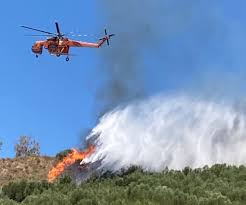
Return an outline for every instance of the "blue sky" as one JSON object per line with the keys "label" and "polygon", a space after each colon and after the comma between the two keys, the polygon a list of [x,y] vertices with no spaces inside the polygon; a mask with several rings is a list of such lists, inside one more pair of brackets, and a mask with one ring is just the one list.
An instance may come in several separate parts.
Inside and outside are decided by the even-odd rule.
{"label": "blue sky", "polygon": [[[81,141],[81,137],[85,130],[94,126],[96,122],[95,113],[96,90],[105,77],[100,78],[101,72],[99,72],[102,52],[110,48],[104,47],[100,49],[72,49],[71,53],[77,54],[67,63],[64,58],[57,58],[49,56],[46,52],[37,60],[30,50],[32,43],[39,38],[24,36],[33,33],[19,27],[19,25],[26,25],[54,32],[54,21],[60,22],[61,31],[65,33],[73,31],[85,34],[96,34],[106,26],[119,35],[112,40],[112,47],[114,47],[114,41],[120,40],[120,35],[123,30],[131,35],[131,28],[124,25],[115,26],[111,25],[107,18],[105,7],[101,8],[96,0],[85,1],[75,0],[71,3],[67,1],[20,1],[6,0],[1,3],[0,19],[1,24],[0,75],[0,138],[3,142],[3,149],[0,153],[1,157],[14,157],[14,145],[20,135],[28,135],[40,142],[42,154],[53,155],[64,149],[77,146]],[[220,95],[236,96],[241,98],[245,97],[246,33],[246,15],[244,11],[246,4],[243,0],[234,3],[227,1],[213,1],[196,5],[192,14],[174,27],[171,22],[175,22],[177,13],[183,8],[173,9],[168,16],[170,24],[158,28],[162,35],[167,28],[170,32],[158,44],[150,43],[146,46],[140,46],[135,55],[141,54],[142,61],[144,65],[143,71],[145,80],[146,96],[153,95],[164,92],[186,92],[195,95],[210,95],[216,92]],[[163,24],[157,17],[152,24]],[[96,41],[94,38],[85,38],[80,40]],[[158,4],[158,1],[153,1],[153,4]],[[179,0],[173,3],[179,4]]]}
{"label": "blue sky", "polygon": [[81,133],[84,129],[93,125],[92,106],[94,84],[91,80],[93,77],[97,63],[98,50],[75,49],[71,52],[77,54],[68,64],[64,58],[53,58],[45,53],[38,60],[31,54],[31,44],[39,38],[27,37],[23,35],[34,33],[23,30],[19,25],[26,25],[48,30],[54,31],[54,21],[60,22],[61,30],[65,32],[76,31],[85,34],[95,34],[99,27],[104,27],[95,9],[95,2],[79,3],[82,1],[74,1],[71,10],[60,1],[28,1],[28,3],[16,1],[3,1],[1,7],[1,38],[4,39],[1,47],[0,90],[0,138],[4,144],[1,156],[13,156],[14,152],[14,145],[20,135],[26,135],[34,137],[41,145],[41,150],[43,154],[54,154],[63,149],[75,146],[79,143]]}

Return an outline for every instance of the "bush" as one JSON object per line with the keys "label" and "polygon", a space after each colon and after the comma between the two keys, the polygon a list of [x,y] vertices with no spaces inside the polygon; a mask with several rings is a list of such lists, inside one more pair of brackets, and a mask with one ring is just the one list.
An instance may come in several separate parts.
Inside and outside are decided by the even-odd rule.
{"label": "bush", "polygon": [[131,167],[127,170],[121,170],[123,172],[101,176],[95,180],[90,180],[78,186],[72,183],[70,178],[66,176],[63,177],[54,184],[50,184],[46,182],[13,182],[3,187],[0,197],[0,205],[14,205],[18,204],[27,205],[44,205],[48,204],[59,205],[140,205],[230,205],[246,205],[246,183],[245,181],[246,169],[243,165],[239,167],[222,165],[215,165],[210,168],[207,167],[200,169],[193,170],[188,167],[181,171],[167,170],[161,173],[145,172],[137,167]]}
{"label": "bush", "polygon": [[0,199],[0,205],[18,205],[18,203],[12,200],[8,199]]}
{"label": "bush", "polygon": [[19,182],[11,182],[8,184],[4,186],[3,185],[2,192],[3,196],[5,196],[12,200],[19,202],[21,202],[28,196],[34,193],[37,194],[39,194],[43,192],[44,190],[49,189],[50,185],[46,182],[45,181],[40,183],[41,182],[28,182],[23,180]]}
{"label": "bush", "polygon": [[41,195],[37,197],[38,196],[30,196],[25,199],[22,204],[29,205],[50,205],[48,204],[57,205],[71,205],[71,203],[69,201],[68,197],[58,192],[53,192],[49,191],[49,192],[41,194]]}
{"label": "bush", "polygon": [[59,178],[59,183],[62,184],[68,184],[72,183],[72,180],[70,176],[66,175],[63,176]]}

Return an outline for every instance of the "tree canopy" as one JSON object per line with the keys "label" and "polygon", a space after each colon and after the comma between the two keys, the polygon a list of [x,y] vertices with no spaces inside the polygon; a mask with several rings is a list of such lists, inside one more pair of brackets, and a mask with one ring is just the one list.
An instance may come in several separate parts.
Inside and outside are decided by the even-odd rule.
{"label": "tree canopy", "polygon": [[94,177],[87,181],[79,185],[75,185],[67,176],[63,177],[54,184],[50,184],[46,182],[30,182],[24,181],[16,182],[12,182],[2,188],[0,199],[0,204],[19,204],[34,205],[38,204],[81,205],[125,205],[123,204],[132,205],[246,205],[246,167],[242,166],[238,167],[234,166],[228,166],[224,164],[221,165],[217,164],[208,169],[207,165],[203,168],[195,169],[186,168],[182,171],[166,170],[161,173],[146,172],[137,167],[132,167],[116,174],[109,172],[99,177]]}

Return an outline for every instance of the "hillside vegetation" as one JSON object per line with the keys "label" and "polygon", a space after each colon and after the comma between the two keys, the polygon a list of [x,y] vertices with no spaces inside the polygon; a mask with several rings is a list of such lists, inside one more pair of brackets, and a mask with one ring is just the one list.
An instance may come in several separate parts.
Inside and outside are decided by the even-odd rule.
{"label": "hillside vegetation", "polygon": [[26,180],[32,180],[37,181],[46,180],[49,169],[53,166],[55,162],[55,158],[47,157],[30,156],[28,157],[19,157],[11,159],[0,159],[0,187],[7,183],[11,181],[16,181],[25,179]]}
{"label": "hillside vegetation", "polygon": [[161,173],[156,173],[146,172],[136,167],[132,167],[117,174],[107,173],[100,177],[95,176],[86,182],[79,185],[73,184],[69,177],[62,177],[56,182],[52,184],[45,182],[28,182],[24,181],[13,183],[3,186],[0,198],[0,204],[13,205],[21,204],[30,205],[114,205],[246,205],[246,166],[237,167],[224,165],[215,165],[210,168],[206,167],[193,170],[187,167],[182,171],[165,170]]}

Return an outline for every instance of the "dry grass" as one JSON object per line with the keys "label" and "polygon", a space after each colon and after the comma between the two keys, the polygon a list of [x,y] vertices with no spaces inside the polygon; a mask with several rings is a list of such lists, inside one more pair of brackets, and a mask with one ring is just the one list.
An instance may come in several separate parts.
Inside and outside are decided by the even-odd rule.
{"label": "dry grass", "polygon": [[46,180],[48,172],[50,169],[55,163],[55,158],[49,157],[19,157],[21,158],[5,159],[0,159],[0,186],[1,186],[11,181],[22,180],[22,179],[39,181]]}

